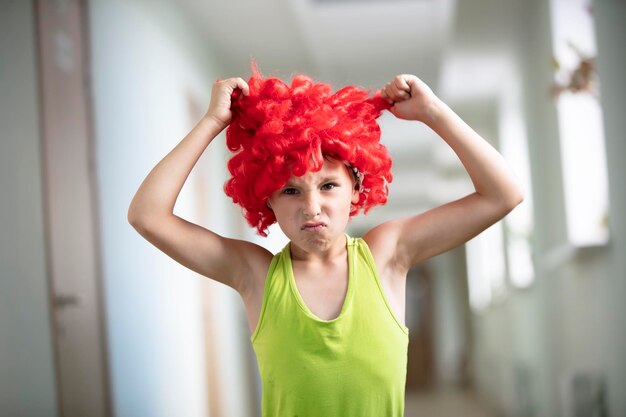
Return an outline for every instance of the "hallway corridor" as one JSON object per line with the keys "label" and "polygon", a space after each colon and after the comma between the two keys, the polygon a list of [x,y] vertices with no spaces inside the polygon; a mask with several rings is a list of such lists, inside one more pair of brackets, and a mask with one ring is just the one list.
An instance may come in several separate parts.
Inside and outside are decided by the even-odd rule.
{"label": "hallway corridor", "polygon": [[488,410],[471,391],[451,390],[439,390],[435,391],[427,391],[413,392],[407,391],[405,406],[405,417],[429,416],[446,417],[496,417],[495,413]]}

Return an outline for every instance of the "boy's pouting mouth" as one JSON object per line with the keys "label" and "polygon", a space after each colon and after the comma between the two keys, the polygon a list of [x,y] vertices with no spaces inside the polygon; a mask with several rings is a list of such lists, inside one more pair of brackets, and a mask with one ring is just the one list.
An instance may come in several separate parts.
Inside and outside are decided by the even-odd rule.
{"label": "boy's pouting mouth", "polygon": [[307,222],[302,226],[301,230],[309,231],[312,232],[316,232],[320,231],[327,226],[326,225],[326,224],[322,222]]}

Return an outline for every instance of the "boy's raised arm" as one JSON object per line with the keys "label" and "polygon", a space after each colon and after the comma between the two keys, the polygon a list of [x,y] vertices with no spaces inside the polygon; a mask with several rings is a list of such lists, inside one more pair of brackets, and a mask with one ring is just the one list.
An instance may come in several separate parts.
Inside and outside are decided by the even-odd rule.
{"label": "boy's raised arm", "polygon": [[128,221],[140,234],[158,248],[181,264],[201,274],[233,287],[242,294],[249,290],[249,278],[254,272],[249,268],[256,268],[259,260],[263,261],[269,253],[259,246],[246,242],[222,237],[200,226],[187,221],[173,214],[174,207],[179,194],[192,169],[213,139],[229,124],[232,117],[230,109],[230,97],[235,88],[240,88],[244,94],[248,94],[248,85],[240,78],[231,78],[214,84],[211,101],[207,112],[185,138],[155,166],[141,184],[132,200],[128,210]]}
{"label": "boy's raised arm", "polygon": [[390,111],[398,118],[423,122],[436,132],[456,153],[469,175],[476,191],[462,198],[415,216],[390,221],[375,228],[366,235],[378,247],[393,247],[393,249],[381,250],[384,264],[392,263],[401,269],[406,269],[433,256],[453,248],[472,238],[502,218],[524,199],[522,189],[501,155],[434,94],[428,86],[413,75],[399,75],[383,88],[381,95],[394,103]]}

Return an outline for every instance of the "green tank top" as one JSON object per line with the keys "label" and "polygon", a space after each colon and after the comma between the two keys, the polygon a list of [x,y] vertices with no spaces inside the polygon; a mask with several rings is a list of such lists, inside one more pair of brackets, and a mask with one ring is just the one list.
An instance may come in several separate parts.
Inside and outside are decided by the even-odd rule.
{"label": "green tank top", "polygon": [[400,417],[404,415],[404,401],[407,363],[408,329],[396,319],[385,297],[371,253],[365,241],[346,236],[349,267],[348,288],[342,309],[338,317],[332,320],[321,320],[309,310],[299,293],[294,279],[289,244],[273,258],[268,271],[259,323],[250,338],[257,357],[262,384],[262,417]]}

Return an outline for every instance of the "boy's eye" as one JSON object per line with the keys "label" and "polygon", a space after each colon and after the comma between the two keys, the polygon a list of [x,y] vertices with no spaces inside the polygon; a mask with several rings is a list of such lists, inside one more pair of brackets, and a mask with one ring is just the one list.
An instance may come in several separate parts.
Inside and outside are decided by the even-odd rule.
{"label": "boy's eye", "polygon": [[291,195],[296,194],[297,190],[294,188],[287,188],[283,190],[283,194]]}
{"label": "boy's eye", "polygon": [[322,190],[330,190],[336,187],[337,185],[334,183],[327,183],[322,186]]}

